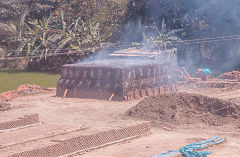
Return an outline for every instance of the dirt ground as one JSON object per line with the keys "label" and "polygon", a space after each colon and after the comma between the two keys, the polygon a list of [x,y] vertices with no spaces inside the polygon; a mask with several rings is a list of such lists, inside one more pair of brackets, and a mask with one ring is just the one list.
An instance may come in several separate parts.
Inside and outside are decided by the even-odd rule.
{"label": "dirt ground", "polygon": [[[138,100],[127,102],[111,102],[98,100],[88,99],[67,98],[63,99],[55,96],[55,92],[46,94],[39,94],[21,97],[16,98],[10,101],[11,109],[0,113],[0,122],[13,120],[24,115],[39,113],[41,124],[37,126],[3,133],[0,133],[0,156],[7,156],[19,152],[49,145],[74,136],[93,133],[114,128],[119,128],[142,122],[143,121],[126,115],[129,109],[137,105],[142,100]],[[167,150],[178,149],[188,144],[213,137],[217,134],[227,138],[227,142],[208,149],[214,153],[210,156],[223,157],[240,157],[240,129],[229,127],[222,129],[222,125],[218,126],[208,126],[195,123],[184,127],[178,127],[174,128],[167,126],[152,126],[152,133],[143,137],[125,142],[94,150],[76,155],[86,157],[121,157],[125,156],[138,157],[147,157],[161,153]],[[183,85],[179,87],[179,92],[192,93],[217,98],[228,101],[240,106],[240,82],[224,80],[226,81],[213,80],[208,82],[188,85]]]}

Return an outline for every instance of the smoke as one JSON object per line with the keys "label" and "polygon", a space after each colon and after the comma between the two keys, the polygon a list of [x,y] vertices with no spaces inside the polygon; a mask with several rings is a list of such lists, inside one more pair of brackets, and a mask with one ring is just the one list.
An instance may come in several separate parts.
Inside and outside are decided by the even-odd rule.
{"label": "smoke", "polygon": [[204,0],[200,1],[198,0],[196,1],[198,13],[200,18],[205,21],[208,26],[209,27],[206,27],[208,33],[211,33],[208,35],[216,36],[229,35],[233,35],[237,33],[239,34],[240,32],[240,1],[236,0],[212,0],[208,1]]}
{"label": "smoke", "polygon": [[[199,30],[195,37],[196,38],[223,37],[236,35],[240,35],[240,1],[236,0],[200,0],[196,0],[195,3],[195,9],[196,13],[195,15],[199,18],[198,27],[193,27],[194,29]],[[239,57],[240,39],[234,40],[220,40],[215,42],[200,44],[204,46],[200,52],[202,54],[201,58],[197,61],[199,65],[205,67],[209,66],[213,68],[218,71],[228,71],[233,69],[236,65],[240,63]],[[205,62],[201,61],[205,59]],[[200,64],[201,62],[205,64]]]}
{"label": "smoke", "polygon": [[[168,30],[182,29],[183,31],[177,34],[182,40],[189,40],[209,38],[223,37],[236,35],[240,35],[240,0],[132,0],[129,5],[130,9],[130,14],[121,31],[120,43],[126,47],[126,45],[130,45],[135,42],[139,43],[143,43],[143,32],[147,32],[149,36],[154,35],[154,31],[148,31],[150,27],[154,24],[161,30],[163,18],[164,19]],[[178,58],[180,66],[184,66],[188,68],[189,71],[194,71],[198,68],[210,68],[220,72],[231,70],[235,67],[240,64],[240,37],[233,40],[220,40],[208,42],[191,43],[189,44],[184,42],[182,45],[173,45],[178,48]],[[95,59],[104,59],[98,57]],[[109,54],[110,52],[105,53]]]}
{"label": "smoke", "polygon": [[[172,30],[175,29],[183,29],[183,31],[177,35],[184,40],[189,40],[209,38],[223,37],[236,35],[240,35],[240,0],[147,0],[145,6],[144,15],[140,17],[143,25],[150,25],[154,23],[160,28],[162,20],[165,19],[168,29]],[[227,71],[233,69],[236,65],[240,64],[239,56],[240,44],[239,46],[240,38],[237,39],[225,40],[220,40],[212,42],[204,42],[191,44],[185,43],[182,45],[174,45],[179,49],[178,53],[180,65],[188,67],[189,71],[192,68],[212,68],[218,71]]]}

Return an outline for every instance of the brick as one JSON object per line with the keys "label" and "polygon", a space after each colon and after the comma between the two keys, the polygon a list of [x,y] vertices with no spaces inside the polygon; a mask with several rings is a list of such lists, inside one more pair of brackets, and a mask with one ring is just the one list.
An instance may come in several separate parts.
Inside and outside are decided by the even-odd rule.
{"label": "brick", "polygon": [[159,87],[159,93],[162,94],[165,92],[163,87],[161,87],[163,86]]}
{"label": "brick", "polygon": [[83,135],[69,139],[63,141],[57,144],[52,145],[45,147],[19,153],[13,155],[11,156],[25,157],[30,156],[28,157],[37,156],[50,156],[54,157],[55,156],[66,155],[72,153],[76,151],[79,151],[87,149],[91,149],[93,147],[97,146],[101,146],[108,143],[124,139],[129,137],[138,136],[145,133],[150,132],[150,123],[148,122],[149,123],[144,123],[128,127],[115,130],[111,130],[98,133],[90,135]]}
{"label": "brick", "polygon": [[23,116],[25,117],[17,120],[15,120],[6,122],[0,123],[0,130],[5,130],[12,129],[25,126],[28,125],[39,123],[39,121],[38,114],[33,115]]}
{"label": "brick", "polygon": [[150,88],[148,88],[147,91],[147,96],[153,96],[153,90]]}
{"label": "brick", "polygon": [[155,87],[154,89],[153,87],[153,95],[155,96],[159,95],[159,89]]}
{"label": "brick", "polygon": [[142,98],[146,97],[147,95],[145,89],[141,89],[140,92]]}
{"label": "brick", "polygon": [[135,99],[139,99],[141,96],[140,92],[137,88],[134,92],[134,97]]}
{"label": "brick", "polygon": [[[168,65],[157,62],[148,61],[144,64],[131,64],[128,66],[124,65],[126,64],[120,60],[109,59],[101,61],[101,63],[91,62],[78,64],[64,65],[61,74],[61,78],[58,82],[56,96],[62,97],[66,88],[70,89],[68,97],[92,98],[97,99],[110,99],[105,95],[111,95],[113,92],[117,98],[113,99],[119,101],[135,99],[142,97],[144,97],[148,94],[139,94],[134,90],[138,90],[142,88],[146,91],[148,87],[149,88],[157,87],[162,84],[167,85],[170,81],[167,75],[168,71],[171,70]],[[134,95],[125,95],[130,91],[135,92]],[[102,94],[101,90],[102,91],[108,94]],[[72,88],[76,86],[79,88]]]}

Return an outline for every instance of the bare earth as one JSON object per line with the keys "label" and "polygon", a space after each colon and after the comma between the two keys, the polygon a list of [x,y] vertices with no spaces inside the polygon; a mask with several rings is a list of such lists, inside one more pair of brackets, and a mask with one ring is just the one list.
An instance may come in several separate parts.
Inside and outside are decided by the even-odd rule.
{"label": "bare earth", "polygon": [[[97,100],[69,98],[62,99],[62,98],[55,97],[55,93],[48,94],[40,94],[16,98],[10,101],[11,109],[4,112],[0,112],[0,121],[2,122],[14,120],[18,117],[22,117],[23,115],[39,113],[41,124],[37,126],[3,133],[0,133],[0,156],[7,156],[15,153],[53,144],[61,140],[80,135],[93,133],[114,128],[119,128],[142,122],[134,118],[127,116],[126,113],[130,108],[138,104],[141,100],[126,102],[112,102]],[[138,157],[149,157],[163,152],[170,149],[170,150],[177,149],[188,144],[210,138],[218,134],[222,137],[226,137],[228,142],[209,148],[214,153],[210,156],[225,157],[240,157],[240,129],[232,128],[223,129],[218,126],[207,127],[196,124],[191,126],[178,128],[172,128],[162,126],[160,127],[153,126],[151,134],[140,138],[98,149],[76,155],[76,156],[93,157],[121,157],[125,156]],[[240,87],[239,82],[234,82],[234,86],[227,85],[222,88],[200,88],[197,86],[181,86],[180,91],[199,94],[231,101],[240,106]]]}

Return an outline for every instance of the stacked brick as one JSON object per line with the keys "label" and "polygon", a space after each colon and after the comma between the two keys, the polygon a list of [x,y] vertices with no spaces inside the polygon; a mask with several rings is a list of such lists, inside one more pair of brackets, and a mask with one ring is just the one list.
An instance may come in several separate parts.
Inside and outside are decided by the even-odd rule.
{"label": "stacked brick", "polygon": [[177,68],[173,70],[173,76],[176,81],[186,81],[190,78],[191,78],[189,74],[184,67],[181,67]]}
{"label": "stacked brick", "polygon": [[177,86],[174,84],[171,85],[163,86],[151,88],[143,89],[137,89],[133,91],[128,92],[126,96],[125,97],[126,102],[128,100],[130,100],[137,99],[146,97],[147,96],[156,96],[161,94],[166,93],[176,92],[177,90]]}
{"label": "stacked brick", "polygon": [[233,72],[228,72],[220,75],[219,78],[222,79],[229,79],[236,80],[234,79],[239,80],[240,80],[240,72],[238,71],[231,71]]}
{"label": "stacked brick", "polygon": [[181,82],[181,83],[196,82],[201,81],[201,79],[199,78],[194,78],[190,76],[190,75],[184,67],[179,67],[175,69],[173,69],[171,76],[172,74],[172,78],[173,82],[178,82],[176,83]]}
{"label": "stacked brick", "polygon": [[90,135],[84,135],[65,140],[62,141],[57,144],[52,145],[45,147],[32,150],[23,152],[16,154],[10,156],[12,157],[33,157],[37,156],[46,157],[52,156],[50,157],[65,156],[75,154],[84,151],[104,146],[120,142],[143,135],[147,133],[150,133],[150,123],[149,122],[145,123],[116,130],[102,131],[104,132],[102,132]]}
{"label": "stacked brick", "polygon": [[0,125],[0,132],[3,132],[8,130],[15,129],[31,125],[36,124],[40,123],[39,122],[39,114],[34,114],[32,115],[26,115],[22,118],[20,118],[17,120],[5,122],[1,122]]}
{"label": "stacked brick", "polygon": [[163,86],[167,86],[171,83],[171,79],[169,74],[171,66],[166,63],[161,63],[150,61],[134,60],[114,59],[105,60],[96,62],[92,62],[76,64],[68,65],[63,66],[60,79],[58,82],[56,95],[60,97],[64,96],[64,92],[68,89],[67,97],[93,98],[98,99],[103,99],[107,100],[114,94],[113,100],[123,101],[129,92],[142,89],[146,90],[149,88],[154,89],[152,88]]}

